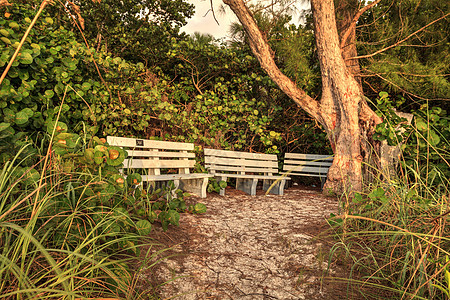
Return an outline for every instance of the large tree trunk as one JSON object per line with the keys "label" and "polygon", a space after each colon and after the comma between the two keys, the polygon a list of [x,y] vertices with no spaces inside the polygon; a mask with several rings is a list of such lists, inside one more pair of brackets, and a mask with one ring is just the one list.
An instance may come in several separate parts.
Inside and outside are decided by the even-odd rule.
{"label": "large tree trunk", "polygon": [[[359,121],[361,104],[364,100],[359,84],[348,69],[342,56],[336,24],[333,1],[313,0],[312,3],[314,27],[322,78],[322,92],[321,107],[333,107],[331,122],[326,122],[323,126],[327,132],[335,154],[334,162],[329,171],[328,178],[325,188],[338,192],[344,192],[352,190],[360,191],[362,187],[362,165],[363,157],[361,153],[361,133]],[[322,109],[322,113],[330,114]]]}
{"label": "large tree trunk", "polygon": [[262,67],[284,92],[308,113],[322,124],[327,133],[335,155],[334,161],[328,173],[328,179],[325,186],[326,191],[330,190],[339,194],[352,191],[362,191],[362,163],[367,153],[361,150],[362,138],[371,134],[375,125],[382,121],[369,107],[364,98],[359,84],[349,70],[342,56],[337,28],[333,0],[312,0],[314,28],[322,77],[322,96],[319,102],[311,98],[280,71],[274,62],[270,48],[268,44],[242,0],[222,0],[225,4],[229,5],[240,21],[248,37],[251,49],[259,61]]}
{"label": "large tree trunk", "polygon": [[357,81],[360,86],[361,84],[360,69],[359,60],[353,58],[357,56],[356,39],[356,24],[353,23],[353,19],[355,15],[359,10],[360,0],[340,0],[335,2],[337,6],[336,9],[337,15],[336,13],[337,18],[336,22],[339,36],[340,46],[343,58],[350,73],[354,76]]}

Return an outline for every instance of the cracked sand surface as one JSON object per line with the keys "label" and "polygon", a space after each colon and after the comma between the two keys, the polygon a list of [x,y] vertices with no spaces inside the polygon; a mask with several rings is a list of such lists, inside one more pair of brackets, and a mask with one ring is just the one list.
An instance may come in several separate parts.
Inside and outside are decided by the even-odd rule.
{"label": "cracked sand surface", "polygon": [[286,190],[284,196],[264,195],[261,190],[257,196],[250,196],[235,190],[227,189],[227,195],[222,197],[214,193],[209,194],[206,199],[196,199],[207,205],[208,211],[202,215],[183,214],[180,220],[180,227],[171,227],[166,235],[156,227],[157,235],[169,237],[165,245],[174,247],[168,253],[174,255],[161,262],[155,270],[158,282],[169,282],[161,287],[161,299],[175,298],[188,300],[207,299],[333,299],[322,287],[320,282],[323,271],[327,269],[327,254],[323,250],[321,241],[313,237],[326,228],[325,219],[338,210],[338,201],[334,198],[325,196],[316,190],[292,188]]}

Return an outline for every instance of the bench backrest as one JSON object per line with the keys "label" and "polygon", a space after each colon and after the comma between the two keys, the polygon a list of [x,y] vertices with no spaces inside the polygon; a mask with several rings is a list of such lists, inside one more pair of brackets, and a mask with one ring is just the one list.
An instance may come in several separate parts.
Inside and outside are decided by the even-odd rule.
{"label": "bench backrest", "polygon": [[268,154],[252,153],[224,150],[208,149],[204,149],[205,159],[205,166],[211,174],[218,172],[232,172],[240,174],[255,173],[262,173],[266,175],[270,175],[278,173],[278,164],[276,155]]}
{"label": "bench backrest", "polygon": [[302,154],[296,153],[285,153],[285,156],[283,168],[283,173],[289,172],[289,175],[313,176],[316,177],[326,177],[328,172],[329,167],[332,165],[333,159],[331,155]]}
{"label": "bench backrest", "polygon": [[[166,141],[150,140],[131,138],[107,136],[108,145],[121,147],[128,151],[128,158],[124,160],[124,168],[131,169],[148,169],[149,175],[160,175],[162,169],[178,169],[178,174],[189,174],[189,168],[193,168],[195,164],[195,154],[189,151],[194,150],[194,144],[190,143],[170,142]],[[169,170],[163,170],[167,172]]]}

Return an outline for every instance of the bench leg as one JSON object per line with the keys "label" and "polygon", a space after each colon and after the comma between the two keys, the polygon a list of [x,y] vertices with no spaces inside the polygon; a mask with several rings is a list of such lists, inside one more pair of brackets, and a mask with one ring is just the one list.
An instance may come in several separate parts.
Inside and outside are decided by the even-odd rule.
{"label": "bench leg", "polygon": [[172,197],[175,198],[177,197],[176,191],[179,189],[181,189],[180,186],[180,180],[173,180],[174,185],[174,189],[171,192]]}
{"label": "bench leg", "polygon": [[256,195],[256,190],[258,179],[248,178],[237,178],[236,181],[236,189],[243,191],[253,196]]}
{"label": "bench leg", "polygon": [[[266,179],[263,182],[263,190],[273,194],[279,195],[283,195],[284,193],[284,188],[286,183],[286,179],[278,179],[274,180]],[[273,187],[272,185],[273,183]]]}
{"label": "bench leg", "polygon": [[204,177],[206,178],[186,179],[180,180],[180,189],[196,195],[202,197],[200,198],[205,198],[207,197],[206,188],[207,190],[208,181],[208,177]]}
{"label": "bench leg", "polygon": [[[216,177],[216,180],[217,182],[224,181],[226,182],[227,181],[227,177]],[[225,188],[221,188],[223,189],[220,189],[219,194],[221,196],[225,196]]]}
{"label": "bench leg", "polygon": [[326,182],[327,178],[328,177],[320,177],[321,185],[321,190],[323,190],[323,188]]}

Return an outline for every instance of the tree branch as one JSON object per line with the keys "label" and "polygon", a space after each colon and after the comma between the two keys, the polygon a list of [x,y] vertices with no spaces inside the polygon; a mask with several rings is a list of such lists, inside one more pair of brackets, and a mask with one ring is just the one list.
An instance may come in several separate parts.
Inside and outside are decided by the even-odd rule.
{"label": "tree branch", "polygon": [[344,33],[341,40],[340,44],[340,48],[343,48],[345,44],[346,40],[347,40],[361,15],[365,13],[366,11],[370,9],[381,1],[382,0],[377,0],[372,3],[368,5],[367,5],[358,11],[352,20],[349,26]]}
{"label": "tree branch", "polygon": [[248,42],[253,53],[258,60],[261,66],[267,73],[272,80],[278,85],[281,90],[309,114],[316,119],[321,119],[320,114],[319,103],[311,97],[307,95],[305,91],[297,87],[295,83],[280,71],[273,58],[272,51],[265,37],[260,30],[250,12],[242,0],[223,0],[224,3],[229,6],[238,18],[243,27],[245,32],[248,37]]}
{"label": "tree branch", "polygon": [[407,40],[414,35],[415,35],[421,31],[422,31],[433,24],[443,19],[444,19],[450,15],[450,13],[448,13],[443,16],[433,21],[426,25],[409,35],[405,38],[392,45],[385,48],[379,50],[371,54],[364,55],[358,56],[349,59],[353,59],[368,58],[374,56],[390,49],[397,46]]}
{"label": "tree branch", "polygon": [[211,8],[208,10],[204,16],[205,17],[209,12],[210,10],[212,13],[213,17],[217,24],[217,25],[221,26],[220,25],[215,15],[215,13],[213,5],[213,0],[210,0],[210,4]]}

